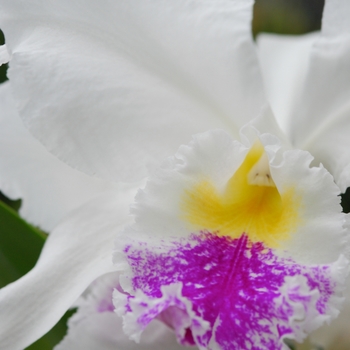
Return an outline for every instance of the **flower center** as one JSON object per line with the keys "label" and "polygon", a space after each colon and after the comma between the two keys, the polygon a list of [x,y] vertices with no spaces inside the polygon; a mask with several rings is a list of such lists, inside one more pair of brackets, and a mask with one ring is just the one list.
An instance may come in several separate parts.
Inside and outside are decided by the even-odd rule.
{"label": "flower center", "polygon": [[244,233],[248,235],[252,242],[264,242],[267,246],[274,247],[278,246],[280,241],[287,239],[300,222],[299,212],[301,199],[296,195],[294,186],[284,189],[283,194],[279,192],[271,175],[270,168],[267,156],[261,143],[257,141],[251,148],[240,166],[229,180],[224,191],[219,191],[210,180],[203,180],[184,193],[182,205],[183,217],[190,224],[192,229],[215,232],[220,236],[229,236],[233,238],[238,238]]}

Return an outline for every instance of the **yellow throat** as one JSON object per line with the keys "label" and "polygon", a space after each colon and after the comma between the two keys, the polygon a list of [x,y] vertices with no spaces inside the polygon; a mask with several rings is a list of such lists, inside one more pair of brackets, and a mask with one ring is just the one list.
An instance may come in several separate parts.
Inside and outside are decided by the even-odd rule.
{"label": "yellow throat", "polygon": [[244,233],[248,235],[251,241],[264,243],[270,247],[277,247],[282,240],[288,239],[299,223],[300,198],[296,195],[293,185],[279,193],[271,175],[268,159],[261,142],[257,141],[248,152],[243,162],[227,183],[225,190],[221,194],[209,180],[203,180],[185,192],[181,207],[184,219],[190,224],[191,228],[197,231],[203,230],[223,236],[229,236],[233,238],[238,238]]}

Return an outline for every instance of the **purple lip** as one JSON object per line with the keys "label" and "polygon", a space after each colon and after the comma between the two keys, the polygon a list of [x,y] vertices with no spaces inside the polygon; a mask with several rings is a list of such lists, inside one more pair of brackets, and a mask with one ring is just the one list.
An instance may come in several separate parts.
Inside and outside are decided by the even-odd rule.
{"label": "purple lip", "polygon": [[[161,287],[182,282],[182,296],[190,301],[195,314],[210,324],[209,330],[200,335],[190,325],[185,332],[176,329],[178,322],[172,321],[172,314],[179,318],[179,312],[172,312],[173,308],[162,311],[158,317],[174,328],[178,336],[182,333],[181,344],[196,344],[209,350],[214,339],[221,349],[282,349],[283,337],[292,336],[297,331],[291,320],[295,315],[296,309],[307,315],[310,311],[321,315],[326,313],[328,300],[334,292],[335,284],[331,279],[330,265],[303,266],[290,259],[282,258],[275,255],[272,249],[267,248],[261,243],[252,243],[244,233],[239,239],[223,237],[207,232],[203,232],[199,234],[192,234],[189,239],[172,243],[171,247],[158,253],[146,244],[128,246],[125,250],[128,260],[133,272],[132,284],[135,291],[141,290],[149,300],[159,299],[163,297]],[[293,280],[293,284],[288,284],[287,280]],[[139,318],[140,322],[148,318]],[[146,299],[144,305],[148,305]]]}

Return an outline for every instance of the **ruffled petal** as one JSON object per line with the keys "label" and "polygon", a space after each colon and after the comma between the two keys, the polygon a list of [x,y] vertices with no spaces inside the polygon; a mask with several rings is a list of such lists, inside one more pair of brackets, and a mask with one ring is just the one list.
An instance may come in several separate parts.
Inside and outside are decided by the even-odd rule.
{"label": "ruffled petal", "polygon": [[13,199],[22,199],[22,205],[20,211],[21,216],[33,224],[38,226],[47,231],[51,231],[64,216],[90,199],[104,192],[113,190],[118,185],[93,178],[71,168],[48,152],[26,129],[18,115],[12,96],[10,82],[0,85],[0,167],[0,189],[9,197]]}
{"label": "ruffled petal", "polygon": [[79,307],[77,312],[69,321],[69,327],[68,334],[60,344],[54,350],[69,350],[73,349],[90,350],[102,349],[107,350],[165,350],[180,350],[184,348],[176,342],[176,338],[173,332],[161,322],[156,320],[152,321],[143,334],[140,343],[138,344],[128,338],[123,331],[122,318],[115,313],[112,301],[112,290],[118,287],[118,275],[113,274],[109,274],[96,280],[89,289],[78,302]]}
{"label": "ruffled petal", "polygon": [[103,274],[112,270],[111,255],[114,235],[129,221],[128,210],[129,204],[133,197],[135,191],[126,189],[125,191],[113,191],[109,194],[98,197],[85,204],[69,215],[61,224],[56,227],[48,238],[37,264],[29,273],[17,281],[0,290],[0,336],[1,340],[0,349],[8,349],[19,350],[26,347],[48,331],[77,299],[93,280]]}
{"label": "ruffled petal", "polygon": [[189,146],[182,146],[174,158],[170,159],[149,181],[144,190],[138,193],[134,207],[135,223],[116,238],[115,267],[123,272],[120,281],[123,292],[115,291],[114,302],[118,313],[124,317],[125,331],[136,341],[151,319],[158,318],[173,328],[180,343],[184,345],[196,345],[201,349],[288,349],[283,340],[288,338],[302,341],[309,333],[337,316],[349,262],[342,254],[348,254],[349,249],[346,237],[345,218],[339,203],[339,191],[330,174],[323,168],[310,168],[312,158],[306,151],[286,150],[276,137],[270,134],[262,134],[249,125],[242,129],[242,143],[234,140],[224,131],[218,130],[196,135]]}
{"label": "ruffled petal", "polygon": [[329,324],[325,325],[311,334],[310,338],[311,338],[313,344],[314,344],[328,350],[337,349],[346,349],[350,348],[350,337],[349,333],[350,329],[349,323],[350,315],[350,290],[349,281],[348,281],[346,290],[345,294],[346,298],[341,308],[339,316]]}
{"label": "ruffled petal", "polygon": [[[310,338],[313,344],[320,346],[327,350],[338,349],[346,349],[350,348],[350,327],[349,323],[350,317],[350,280],[349,275],[346,282],[346,287],[344,293],[345,299],[340,310],[339,316],[329,324],[323,326],[311,334]],[[346,226],[349,231],[350,229],[350,216],[348,213],[346,216]]]}
{"label": "ruffled petal", "polygon": [[62,160],[88,174],[94,174],[112,180],[141,178],[145,173],[145,164],[151,166],[159,160],[174,153],[179,145],[189,141],[192,134],[219,127],[236,134],[239,126],[257,115],[265,100],[250,27],[253,1],[239,0],[202,1],[186,0],[171,2],[165,0],[120,2],[80,1],[30,1],[6,0],[1,3],[0,22],[5,34],[7,46],[12,56],[9,72],[19,105],[20,113],[31,132]]}
{"label": "ruffled petal", "polygon": [[312,45],[318,37],[320,33],[312,33],[304,35],[294,36],[280,35],[261,33],[258,37],[257,41],[258,47],[258,55],[264,81],[265,90],[267,94],[268,98],[278,122],[287,135],[290,136],[290,129],[293,118],[291,113],[303,87],[306,77]]}
{"label": "ruffled petal", "polygon": [[[316,263],[328,263],[336,260],[343,245],[347,240],[347,232],[345,228],[345,214],[341,213],[339,189],[334,183],[331,175],[322,167],[309,167],[313,159],[309,152],[288,149],[274,136],[266,133],[262,134],[252,126],[247,126],[242,129],[242,143],[232,139],[225,131],[218,130],[196,135],[189,146],[181,146],[176,156],[163,164],[162,170],[157,172],[148,182],[148,186],[137,194],[137,201],[132,211],[136,218],[135,230],[142,232],[149,232],[158,239],[165,239],[169,237],[188,237],[189,231],[192,232],[209,228],[216,231],[219,227],[203,227],[195,221],[193,225],[186,220],[182,220],[184,216],[183,211],[188,208],[185,203],[184,192],[193,195],[191,187],[196,188],[195,184],[204,180],[212,182],[214,187],[223,192],[230,180],[242,163],[250,149],[256,140],[260,139],[265,148],[269,161],[270,172],[276,186],[282,198],[291,208],[285,209],[290,217],[278,230],[292,231],[294,235],[281,236],[288,239],[277,242],[271,240],[271,244],[292,252],[292,256],[298,256],[298,261],[309,264]],[[209,196],[199,198],[204,201],[214,199]],[[162,186],[167,183],[166,191]],[[200,207],[201,213],[206,207]],[[194,216],[198,214],[191,209]],[[168,227],[165,233],[163,227]],[[322,235],[322,245],[319,239]],[[238,206],[238,210],[243,210]]]}
{"label": "ruffled petal", "polygon": [[307,78],[301,91],[299,100],[297,100],[291,113],[292,123],[291,133],[294,144],[299,148],[308,150],[316,157],[316,161],[323,163],[334,176],[343,192],[350,184],[350,140],[348,136],[350,132],[350,83],[350,38],[349,34],[350,26],[348,19],[350,15],[350,3],[346,0],[331,0],[326,2],[324,10],[321,35],[316,41],[311,51]]}

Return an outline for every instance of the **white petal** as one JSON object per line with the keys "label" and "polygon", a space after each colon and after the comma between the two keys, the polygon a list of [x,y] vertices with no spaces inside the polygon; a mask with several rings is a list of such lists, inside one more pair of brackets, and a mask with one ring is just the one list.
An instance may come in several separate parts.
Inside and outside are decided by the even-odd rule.
{"label": "white petal", "polygon": [[[85,319],[80,321],[71,331],[61,344],[54,348],[57,350],[95,350],[97,349],[110,350],[177,350],[186,349],[187,347],[181,346],[176,342],[176,338],[172,331],[159,321],[154,320],[145,331],[142,336],[139,344],[129,339],[124,333],[122,329],[122,318],[115,313],[105,312],[106,313],[88,315]],[[190,349],[196,349],[192,347]]]}
{"label": "white petal", "polygon": [[9,54],[7,50],[6,45],[1,45],[0,48],[0,65],[1,65],[8,62],[9,60]]}
{"label": "white petal", "polygon": [[134,194],[134,190],[128,190],[124,192],[117,191],[96,198],[75,211],[52,232],[46,243],[36,266],[26,275],[17,281],[0,290],[0,334],[1,342],[0,349],[21,350],[44,334],[53,326],[94,279],[103,274],[112,270],[111,253],[113,238],[118,230],[129,221],[128,210],[128,205]]}
{"label": "white petal", "polygon": [[322,32],[327,36],[336,36],[341,35],[341,36],[345,35],[349,32],[350,28],[350,24],[348,20],[350,13],[350,3],[345,0],[327,0],[324,7],[322,23]]}
{"label": "white petal", "polygon": [[264,102],[262,84],[251,34],[252,0],[238,0],[203,1],[185,0],[170,2],[166,0],[114,2],[87,1],[53,1],[43,4],[37,0],[27,1],[24,7],[21,1],[7,0],[2,2],[0,20],[12,58],[9,75],[15,87],[21,115],[34,135],[62,160],[87,173],[94,174],[113,180],[139,178],[145,173],[145,163],[152,165],[159,160],[174,153],[180,144],[188,142],[192,134],[219,127],[235,134],[242,123],[256,116]]}
{"label": "white petal", "polygon": [[69,350],[73,349],[82,350],[94,350],[98,349],[111,350],[180,350],[184,348],[177,343],[174,333],[162,323],[156,320],[152,322],[143,334],[139,344],[132,341],[124,334],[123,329],[122,318],[111,310],[102,310],[100,305],[110,303],[113,307],[112,300],[112,290],[118,286],[118,276],[110,275],[104,276],[93,283],[88,295],[84,295],[79,303],[79,308],[77,312],[69,321],[69,327],[68,334],[60,344],[54,350]]}
{"label": "white petal", "polygon": [[69,167],[51,154],[28,132],[18,114],[10,90],[10,82],[0,84],[0,189],[9,197],[13,199],[22,198],[22,205],[20,211],[21,216],[33,224],[39,226],[48,232],[69,212],[92,198],[117,186],[109,182],[95,179]]}
{"label": "white petal", "polygon": [[311,54],[308,76],[292,114],[292,136],[294,144],[299,148],[306,149],[313,153],[316,157],[317,162],[321,162],[327,166],[329,171],[334,172],[335,179],[343,192],[350,183],[349,170],[350,156],[350,109],[350,44],[349,29],[350,3],[346,0],[330,0],[325,4],[321,35],[315,42]]}
{"label": "white petal", "polygon": [[282,128],[286,133],[290,132],[291,114],[292,108],[300,94],[305,79],[309,61],[310,51],[314,42],[320,33],[314,33],[298,36],[277,35],[264,33],[259,35],[257,40],[258,46],[259,61],[261,66],[264,83],[270,104],[279,123]]}
{"label": "white petal", "polygon": [[332,118],[328,119],[316,128],[315,132],[311,134],[309,140],[304,144],[304,148],[309,150],[315,158],[315,164],[321,162],[333,175],[337,184],[342,192],[343,194],[350,185],[350,112],[350,103],[343,110],[339,110],[333,113]]}

